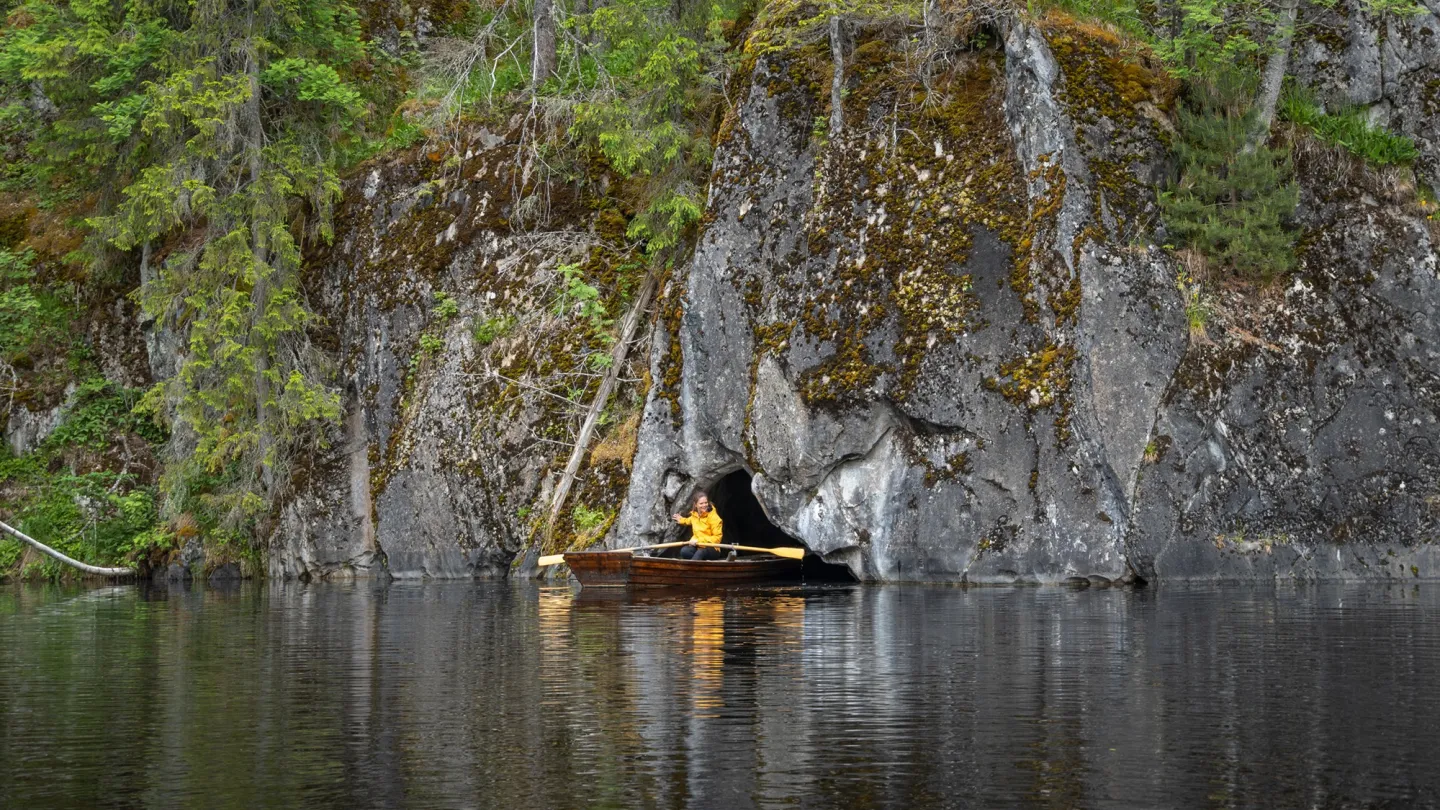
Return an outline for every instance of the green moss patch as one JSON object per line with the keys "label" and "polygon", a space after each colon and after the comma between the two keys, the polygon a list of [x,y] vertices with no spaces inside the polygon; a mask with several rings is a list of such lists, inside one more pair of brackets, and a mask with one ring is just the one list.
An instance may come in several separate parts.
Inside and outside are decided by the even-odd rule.
{"label": "green moss patch", "polygon": [[[1003,56],[995,50],[973,53],[926,90],[887,41],[871,39],[858,42],[847,70],[846,134],[818,148],[815,203],[805,215],[805,246],[795,261],[807,271],[803,286],[775,289],[768,315],[752,304],[756,351],[778,353],[798,342],[823,348],[828,358],[801,372],[797,385],[806,404],[838,406],[882,396],[902,401],[913,388],[926,354],[941,343],[952,343],[980,324],[979,300],[967,269],[977,229],[987,229],[1014,249],[1026,215],[1022,174],[1011,147],[1001,107]],[[779,285],[772,279],[751,274],[738,282],[748,301]],[[897,338],[878,356],[871,336],[894,331]],[[791,65],[808,63],[805,54],[795,54]]]}

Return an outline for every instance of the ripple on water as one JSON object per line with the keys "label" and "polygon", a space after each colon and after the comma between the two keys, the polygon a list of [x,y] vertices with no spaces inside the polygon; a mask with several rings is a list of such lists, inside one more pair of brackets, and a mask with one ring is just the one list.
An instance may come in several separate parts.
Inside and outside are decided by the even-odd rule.
{"label": "ripple on water", "polygon": [[1440,802],[1440,589],[1431,586],[1167,587],[1148,591],[910,587],[816,587],[706,595],[610,595],[517,583],[256,585],[218,590],[6,588],[0,600],[0,805],[31,808],[92,806],[323,807],[919,807],[1437,806]]}

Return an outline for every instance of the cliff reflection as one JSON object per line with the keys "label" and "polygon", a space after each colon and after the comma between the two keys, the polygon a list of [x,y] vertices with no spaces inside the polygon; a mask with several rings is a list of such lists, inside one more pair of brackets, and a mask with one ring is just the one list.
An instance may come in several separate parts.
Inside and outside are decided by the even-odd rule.
{"label": "cliff reflection", "polygon": [[56,807],[104,804],[474,807],[986,807],[1001,803],[1043,807],[1436,804],[1440,796],[1432,754],[1440,745],[1440,700],[1430,676],[1440,664],[1440,591],[1396,587],[1072,592],[1049,589],[818,588],[697,595],[576,594],[566,587],[431,585],[332,585],[156,592],[17,589],[0,602],[0,741],[0,796],[11,806]]}

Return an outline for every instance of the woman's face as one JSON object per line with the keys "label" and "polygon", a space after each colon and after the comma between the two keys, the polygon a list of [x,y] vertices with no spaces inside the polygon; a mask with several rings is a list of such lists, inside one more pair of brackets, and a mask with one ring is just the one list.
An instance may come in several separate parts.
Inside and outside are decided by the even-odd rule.
{"label": "woman's face", "polygon": [[710,504],[707,497],[702,497],[696,500],[695,509],[702,515],[707,513],[710,509]]}

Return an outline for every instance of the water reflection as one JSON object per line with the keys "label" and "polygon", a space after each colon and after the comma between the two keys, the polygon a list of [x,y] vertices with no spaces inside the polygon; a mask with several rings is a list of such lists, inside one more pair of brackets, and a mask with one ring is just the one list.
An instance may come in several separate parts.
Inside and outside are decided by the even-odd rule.
{"label": "water reflection", "polygon": [[1052,589],[818,588],[685,596],[629,596],[520,585],[429,584],[380,587],[359,584],[180,590],[10,588],[0,597],[0,806],[677,807],[1304,806],[1440,805],[1439,590],[1393,586],[1073,592]]}

